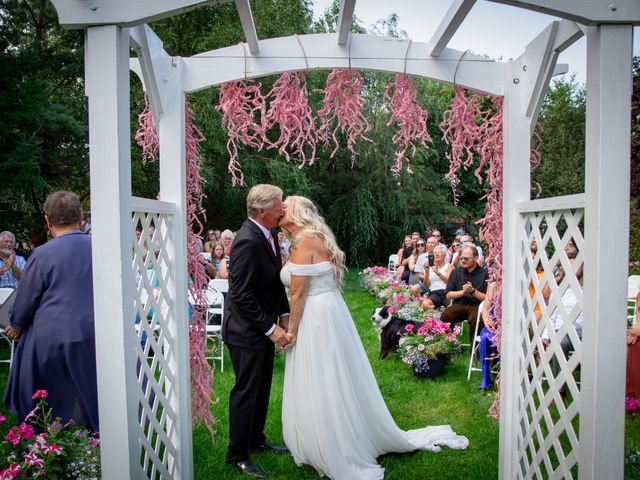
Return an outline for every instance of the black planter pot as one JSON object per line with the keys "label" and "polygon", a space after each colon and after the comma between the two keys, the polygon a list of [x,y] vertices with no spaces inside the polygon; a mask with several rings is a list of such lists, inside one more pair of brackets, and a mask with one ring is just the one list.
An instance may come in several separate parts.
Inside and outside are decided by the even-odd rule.
{"label": "black planter pot", "polygon": [[414,365],[413,369],[414,375],[420,378],[428,378],[433,379],[441,376],[444,374],[445,368],[448,358],[448,356],[439,356],[434,360],[428,360],[428,369],[423,368],[419,368]]}

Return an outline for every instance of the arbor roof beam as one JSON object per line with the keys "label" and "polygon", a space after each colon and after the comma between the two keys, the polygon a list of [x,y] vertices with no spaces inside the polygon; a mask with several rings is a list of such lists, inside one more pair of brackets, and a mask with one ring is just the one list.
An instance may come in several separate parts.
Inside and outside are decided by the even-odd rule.
{"label": "arbor roof beam", "polygon": [[236,5],[249,49],[252,54],[257,54],[259,51],[258,38],[249,0],[235,0]]}
{"label": "arbor roof beam", "polygon": [[494,0],[488,0],[493,2],[530,10],[570,20],[587,25],[593,25],[607,23],[616,23],[640,25],[640,2],[636,0],[618,0],[614,2],[608,0]]}
{"label": "arbor roof beam", "polygon": [[66,28],[75,29],[82,29],[90,26],[109,25],[115,25],[123,27],[135,26],[176,15],[195,8],[207,5],[215,5],[227,3],[231,0],[95,0],[51,0],[58,14],[60,25]]}
{"label": "arbor roof beam", "polygon": [[341,0],[337,26],[338,38],[338,45],[345,45],[348,39],[353,18],[356,0]]}
{"label": "arbor roof beam", "polygon": [[431,45],[430,56],[434,57],[438,57],[447,46],[449,42],[460,26],[476,2],[476,0],[454,0],[442,21],[436,30],[429,43]]}
{"label": "arbor roof beam", "polygon": [[446,48],[438,58],[429,57],[429,44],[421,42],[410,42],[393,38],[372,35],[352,34],[349,48],[336,44],[334,34],[310,34],[304,35],[265,39],[260,41],[260,55],[252,55],[244,51],[241,44],[201,53],[184,59],[184,92],[192,92],[231,81],[257,78],[287,71],[324,70],[343,68],[401,73],[446,82],[498,96],[504,95],[505,64],[474,54]]}

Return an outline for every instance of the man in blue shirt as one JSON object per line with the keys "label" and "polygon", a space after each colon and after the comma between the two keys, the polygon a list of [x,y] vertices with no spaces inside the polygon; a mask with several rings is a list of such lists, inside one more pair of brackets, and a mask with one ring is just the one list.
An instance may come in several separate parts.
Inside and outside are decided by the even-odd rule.
{"label": "man in blue shirt", "polygon": [[13,233],[8,231],[3,231],[0,235],[0,288],[17,288],[21,276],[26,264],[25,259],[21,256],[16,255],[14,250],[15,246],[15,237]]}

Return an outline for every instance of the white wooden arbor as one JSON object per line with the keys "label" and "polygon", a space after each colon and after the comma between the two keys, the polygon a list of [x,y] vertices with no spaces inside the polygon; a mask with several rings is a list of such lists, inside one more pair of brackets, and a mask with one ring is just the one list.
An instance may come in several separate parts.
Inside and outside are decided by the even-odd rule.
{"label": "white wooden arbor", "polygon": [[[86,29],[86,89],[89,100],[91,187],[94,237],[94,271],[103,475],[104,479],[144,478],[193,478],[189,386],[185,201],[184,94],[232,80],[257,77],[290,70],[347,68],[397,72],[447,82],[504,97],[504,242],[503,339],[500,436],[500,478],[622,478],[623,458],[625,352],[624,348],[628,223],[631,69],[633,25],[640,24],[640,3],[635,0],[489,0],[560,17],[530,42],[520,57],[504,64],[446,47],[476,0],[455,0],[429,43],[408,42],[390,38],[348,34],[356,0],[342,0],[337,33],[258,40],[248,0],[235,0],[247,42],[185,58],[169,56],[147,23],[199,6],[222,3],[226,0],[53,0],[62,26]],[[583,195],[531,201],[529,165],[530,136],[551,76],[565,68],[557,65],[557,55],[583,35],[587,35],[587,110],[586,187]],[[129,68],[142,76],[160,133],[160,182],[163,201],[136,198],[131,195],[129,102]],[[550,349],[541,349],[540,335],[558,298],[570,285],[577,293],[578,307],[568,314],[574,319],[583,310],[584,330],[581,340],[566,327],[557,333],[570,335],[575,350],[568,360],[563,358],[553,334]],[[541,325],[536,324],[532,310],[558,261],[568,274],[543,310]],[[571,265],[563,248],[572,237],[581,252]],[[565,381],[571,398],[565,409],[557,390]],[[561,371],[556,379],[548,365],[552,357],[560,358]],[[584,289],[580,289],[574,276],[580,265],[585,265]],[[547,268],[540,283],[533,272],[538,261]],[[144,243],[157,246],[158,256],[146,255]],[[535,238],[539,253],[531,258],[528,245]],[[143,226],[143,240],[135,242],[135,226]],[[156,228],[153,239],[146,233],[152,222]],[[141,320],[137,330],[132,327],[137,312]],[[533,283],[536,293],[532,300],[527,289]],[[614,250],[606,239],[617,239]],[[543,353],[537,362],[534,347]],[[130,60],[131,47],[138,56]]]}

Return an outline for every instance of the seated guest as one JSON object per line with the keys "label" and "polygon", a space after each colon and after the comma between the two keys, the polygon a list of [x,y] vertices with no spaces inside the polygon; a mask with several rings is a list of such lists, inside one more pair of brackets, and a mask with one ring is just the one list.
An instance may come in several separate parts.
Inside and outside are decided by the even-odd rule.
{"label": "seated guest", "polygon": [[636,296],[636,322],[635,326],[628,329],[627,334],[627,360],[626,383],[626,396],[640,399],[640,343],[638,340],[640,337],[640,291]]}
{"label": "seated guest", "polygon": [[0,288],[17,288],[21,276],[26,264],[25,258],[16,254],[14,250],[15,246],[15,237],[13,233],[8,231],[3,231],[0,235]]}
{"label": "seated guest", "polygon": [[456,323],[468,320],[470,344],[472,344],[479,304],[484,300],[487,287],[488,275],[487,271],[478,264],[478,252],[475,247],[465,246],[460,255],[461,266],[453,270],[448,280],[446,288],[446,298],[452,301],[452,305],[446,308],[443,312],[440,320],[449,323]]}
{"label": "seated guest", "polygon": [[398,253],[398,275],[400,279],[406,283],[408,283],[410,272],[408,271],[408,267],[409,258],[414,250],[414,246],[410,235],[405,236],[403,245],[400,249]]}
{"label": "seated guest", "polygon": [[206,237],[204,240],[204,247],[203,251],[206,252],[212,252],[214,247],[217,242],[216,241],[215,234],[214,230],[209,229],[207,232]]}
{"label": "seated guest", "polygon": [[484,389],[490,388],[492,384],[491,379],[491,368],[494,362],[498,360],[495,356],[496,349],[493,342],[494,334],[490,332],[485,325],[495,318],[493,302],[496,291],[496,282],[490,282],[486,293],[482,312],[481,312],[483,327],[480,331],[480,343],[479,347],[481,363],[482,377],[482,381],[479,388]]}
{"label": "seated guest", "polygon": [[52,418],[60,417],[63,423],[73,420],[77,425],[86,425],[99,432],[95,346],[91,238],[81,231],[82,210],[77,196],[70,192],[54,192],[47,197],[44,206],[45,219],[54,239],[34,250],[22,276],[10,318],[10,326],[6,327],[5,334],[13,339],[20,339],[9,374],[4,398],[5,406],[23,420],[38,402],[31,396],[38,390],[47,390],[47,401],[52,410]]}
{"label": "seated guest", "polygon": [[450,263],[450,258],[449,258],[447,246],[443,243],[443,239],[440,231],[436,229],[432,231],[431,236],[435,238],[437,242],[437,246],[441,247],[443,250],[445,254],[445,262],[446,264]]}
{"label": "seated guest", "polygon": [[[577,304],[577,298],[572,286],[570,284],[566,289],[561,298],[560,301],[549,317],[549,320],[555,333],[559,330]],[[573,350],[573,344],[568,334],[560,338],[560,346],[563,352],[565,359],[567,359],[569,351]],[[579,313],[572,325],[580,339],[581,337],[583,324],[583,316],[581,309]],[[541,334],[542,343],[546,347],[550,342],[550,334],[546,327]],[[552,362],[552,369],[556,377],[560,369],[558,359],[554,356]],[[583,276],[583,267],[581,266],[575,274],[580,286],[582,286]],[[565,275],[564,270],[557,279],[558,285],[562,281]],[[560,393],[563,394],[565,390],[566,384],[560,388]],[[574,259],[569,259],[572,264]]]}
{"label": "seated guest", "polygon": [[229,258],[230,254],[231,247],[234,237],[233,233],[228,229],[225,229],[221,234],[221,242],[224,249],[225,255]]}
{"label": "seated guest", "polygon": [[478,264],[482,266],[484,263],[484,257],[483,252],[481,247],[474,243],[473,237],[469,234],[461,235],[460,242],[463,247],[468,245],[471,246],[475,246],[478,252]]}
{"label": "seated guest", "polygon": [[426,250],[426,245],[424,239],[420,238],[417,240],[416,247],[412,253],[409,257],[408,262],[406,269],[409,273],[408,280],[405,282],[410,286],[415,285],[419,282],[418,273],[416,270],[417,265],[420,257],[424,255]]}
{"label": "seated guest", "polygon": [[439,308],[445,304],[445,296],[446,284],[453,269],[451,265],[444,263],[445,254],[443,249],[438,245],[434,250],[433,262],[428,256],[421,256],[417,268],[420,283],[412,288],[414,295],[418,295],[422,294],[424,299],[422,305],[423,310]]}
{"label": "seated guest", "polygon": [[214,247],[211,258],[211,265],[215,270],[211,276],[214,278],[224,279],[228,279],[228,270],[227,266],[228,260],[224,253],[224,247],[220,244],[216,244]]}
{"label": "seated guest", "polygon": [[451,264],[453,268],[457,268],[461,265],[460,258],[460,254],[462,247],[458,235],[455,241],[451,244]]}
{"label": "seated guest", "polygon": [[284,232],[280,231],[278,233],[278,241],[281,254],[282,263],[284,266],[288,260],[290,253],[291,242],[285,237]]}

